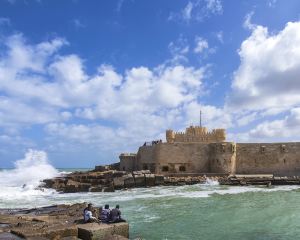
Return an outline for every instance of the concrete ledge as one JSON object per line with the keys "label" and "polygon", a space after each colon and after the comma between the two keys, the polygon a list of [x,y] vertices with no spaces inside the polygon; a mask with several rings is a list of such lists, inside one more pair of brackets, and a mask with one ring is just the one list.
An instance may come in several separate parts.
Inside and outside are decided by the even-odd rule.
{"label": "concrete ledge", "polygon": [[[126,239],[127,238],[128,240],[129,234],[129,225],[128,223],[124,223],[108,224],[88,223],[90,224],[81,224],[77,225],[78,231],[78,237],[83,240],[100,240],[115,239],[113,238],[118,239],[116,235],[118,235]],[[121,238],[119,237],[119,239],[123,239]]]}

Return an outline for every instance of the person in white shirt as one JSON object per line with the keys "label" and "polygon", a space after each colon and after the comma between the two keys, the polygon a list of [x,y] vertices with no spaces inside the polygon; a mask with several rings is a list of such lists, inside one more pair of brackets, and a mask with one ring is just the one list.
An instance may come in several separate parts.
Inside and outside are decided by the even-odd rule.
{"label": "person in white shirt", "polygon": [[99,222],[97,218],[92,215],[92,205],[93,204],[89,203],[87,208],[84,209],[84,222],[87,223],[95,222]]}

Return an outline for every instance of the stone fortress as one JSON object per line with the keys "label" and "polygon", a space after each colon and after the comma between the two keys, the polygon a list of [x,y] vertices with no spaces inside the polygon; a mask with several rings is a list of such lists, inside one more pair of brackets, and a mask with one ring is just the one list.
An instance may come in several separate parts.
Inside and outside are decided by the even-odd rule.
{"label": "stone fortress", "polygon": [[120,170],[129,172],[143,170],[149,170],[153,173],[167,176],[171,176],[216,175],[255,174],[272,174],[275,176],[296,176],[300,175],[300,142],[276,143],[238,143],[226,141],[226,134],[225,129],[214,129],[209,132],[205,127],[199,126],[190,126],[183,132],[175,132],[172,130],[166,130],[166,142],[160,141],[154,141],[151,143],[146,143],[138,149],[138,153],[124,153],[120,154]]}

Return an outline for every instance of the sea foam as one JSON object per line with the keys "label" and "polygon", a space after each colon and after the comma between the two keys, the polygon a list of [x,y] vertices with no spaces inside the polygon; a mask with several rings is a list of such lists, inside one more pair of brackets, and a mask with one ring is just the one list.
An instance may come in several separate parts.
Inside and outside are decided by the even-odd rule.
{"label": "sea foam", "polygon": [[23,159],[17,160],[14,164],[15,168],[11,170],[6,170],[0,171],[0,199],[2,200],[6,199],[11,200],[33,195],[39,195],[47,192],[43,192],[37,189],[43,179],[52,178],[59,175],[59,172],[52,166],[48,163],[47,153],[43,151],[39,151],[30,149],[26,153]]}

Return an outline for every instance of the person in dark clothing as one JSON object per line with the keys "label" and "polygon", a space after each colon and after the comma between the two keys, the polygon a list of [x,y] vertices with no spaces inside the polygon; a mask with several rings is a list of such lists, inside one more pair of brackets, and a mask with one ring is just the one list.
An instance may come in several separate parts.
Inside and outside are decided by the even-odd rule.
{"label": "person in dark clothing", "polygon": [[111,210],[111,222],[114,223],[122,222],[126,222],[126,220],[122,219],[121,215],[121,211],[119,209],[119,205],[115,205],[117,206],[115,208]]}
{"label": "person in dark clothing", "polygon": [[100,218],[101,222],[105,223],[109,223],[110,219],[110,211],[109,206],[107,203],[104,208],[104,210],[103,208],[100,214]]}

